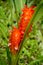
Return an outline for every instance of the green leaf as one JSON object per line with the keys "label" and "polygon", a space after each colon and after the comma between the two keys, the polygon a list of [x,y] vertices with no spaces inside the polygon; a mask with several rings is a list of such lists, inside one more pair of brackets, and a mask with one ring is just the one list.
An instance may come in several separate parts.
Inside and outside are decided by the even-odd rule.
{"label": "green leaf", "polygon": [[28,0],[27,1],[27,4],[29,8],[34,2],[34,0],[33,0],[30,2],[28,2]]}
{"label": "green leaf", "polygon": [[17,12],[20,13],[22,9],[23,8],[26,1],[27,0],[14,0],[15,3],[14,3],[16,7]]}
{"label": "green leaf", "polygon": [[14,18],[15,9],[13,0],[8,0],[8,3],[11,3],[9,5],[11,13],[11,19],[13,22]]}
{"label": "green leaf", "polygon": [[[38,11],[36,12],[35,17],[33,21],[38,22],[36,21],[40,21],[39,20],[43,15],[43,4],[41,4]],[[37,9],[37,8],[36,7],[36,9]]]}
{"label": "green leaf", "polygon": [[26,0],[19,0],[21,9],[21,11],[24,6],[26,2]]}

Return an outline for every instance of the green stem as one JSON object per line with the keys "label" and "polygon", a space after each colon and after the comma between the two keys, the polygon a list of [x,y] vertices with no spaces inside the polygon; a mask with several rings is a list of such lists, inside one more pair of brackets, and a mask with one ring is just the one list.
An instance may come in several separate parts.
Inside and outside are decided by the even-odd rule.
{"label": "green stem", "polygon": [[11,65],[11,54],[9,50],[9,47],[7,45],[6,50],[7,54],[8,64]]}

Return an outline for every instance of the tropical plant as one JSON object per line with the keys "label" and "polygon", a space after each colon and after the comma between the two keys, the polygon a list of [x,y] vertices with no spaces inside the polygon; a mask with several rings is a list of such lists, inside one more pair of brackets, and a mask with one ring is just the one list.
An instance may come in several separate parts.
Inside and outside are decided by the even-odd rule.
{"label": "tropical plant", "polygon": [[[0,0],[0,65],[43,65],[43,0]],[[25,24],[23,24],[25,22],[23,21],[25,19],[24,16],[25,14],[22,13],[25,12],[26,14],[27,10],[26,11],[24,10],[25,8],[24,7],[26,5],[26,7],[31,8],[33,5],[34,7],[33,10],[34,10],[33,16],[30,12],[32,12],[30,11],[29,13],[32,15],[32,17],[30,18],[30,20],[28,20],[29,23],[28,24],[27,26],[25,26]],[[16,54],[15,53],[14,54],[11,51],[12,48],[13,48],[13,50],[14,50],[14,43],[12,43],[13,44],[13,47],[11,46],[11,50],[9,46],[9,37],[10,37],[11,33],[13,31],[12,29],[15,27],[17,27],[14,29],[14,34],[13,37],[10,39],[13,40],[15,42],[15,40],[17,40],[15,45],[17,46],[16,44],[19,44],[19,45],[18,45],[19,47],[18,47],[19,50],[16,51]],[[20,35],[16,37],[16,35],[14,35],[19,33],[18,29],[19,30],[19,25],[20,25],[21,28],[21,25],[24,25],[24,27],[21,29],[20,30],[22,30],[24,33],[23,33],[22,41],[20,37]],[[32,31],[30,33],[27,33],[29,29],[30,30],[30,27],[32,25]],[[23,22],[19,24],[19,22],[21,22],[21,18]],[[22,19],[22,14],[23,14],[23,19]],[[19,40],[21,40],[20,42],[20,44],[19,44]],[[23,29],[25,28],[25,31],[24,30],[22,30]],[[29,17],[29,15],[27,17]],[[23,12],[22,12],[23,9]],[[11,42],[13,42],[11,41]],[[26,17],[26,16],[25,17]],[[26,20],[27,21],[27,20]],[[26,27],[26,28],[25,27]],[[16,31],[16,32],[15,32]],[[17,32],[18,32],[18,33]],[[20,32],[21,33],[21,32]],[[15,37],[15,38],[14,37]],[[18,38],[19,38],[19,39]],[[18,40],[17,39],[18,39]],[[17,43],[18,42],[18,43]],[[14,52],[14,51],[13,52]]]}

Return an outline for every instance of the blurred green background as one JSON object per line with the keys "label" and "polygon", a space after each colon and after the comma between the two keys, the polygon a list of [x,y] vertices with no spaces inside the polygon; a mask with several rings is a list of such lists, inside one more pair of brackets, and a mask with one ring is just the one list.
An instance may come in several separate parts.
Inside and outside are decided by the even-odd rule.
{"label": "blurred green background", "polygon": [[[10,35],[9,31],[12,30],[13,26],[16,26],[17,27],[18,20],[20,19],[20,14],[23,12],[21,11],[25,4],[29,7],[33,5],[37,7],[38,5],[39,3],[40,5],[40,0],[0,0],[0,65],[12,65],[10,64],[9,64],[9,60],[10,56],[8,59],[8,54],[6,48],[8,46],[9,38],[9,33]],[[40,8],[38,12],[36,12],[37,16],[35,16],[36,18],[32,21],[34,21],[33,25],[33,29],[31,33],[28,34],[30,35],[26,38],[25,39],[23,43],[24,43],[23,47],[20,53],[18,63],[17,61],[17,65],[43,65],[43,0],[42,1],[42,5],[41,6],[39,5]],[[11,64],[14,65],[16,64]],[[36,8],[35,10],[37,10]],[[12,57],[13,59],[13,56]],[[14,60],[13,61],[14,63]]]}

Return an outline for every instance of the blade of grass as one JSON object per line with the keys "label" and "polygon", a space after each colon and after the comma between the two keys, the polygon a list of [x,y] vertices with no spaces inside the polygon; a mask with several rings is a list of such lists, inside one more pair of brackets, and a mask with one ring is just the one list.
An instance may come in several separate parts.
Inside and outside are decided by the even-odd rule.
{"label": "blade of grass", "polygon": [[0,22],[0,30],[2,34],[8,43],[7,34],[8,36],[8,31],[5,25]]}
{"label": "blade of grass", "polygon": [[0,30],[2,33],[2,34],[7,42],[8,42],[8,40],[5,34],[2,29],[1,27]]}
{"label": "blade of grass", "polygon": [[6,26],[2,23],[0,21],[0,28],[1,28],[7,37],[8,34],[8,30]]}
{"label": "blade of grass", "polygon": [[19,14],[16,7],[16,0],[14,0],[14,4],[16,16],[17,26],[18,28],[18,24]]}

